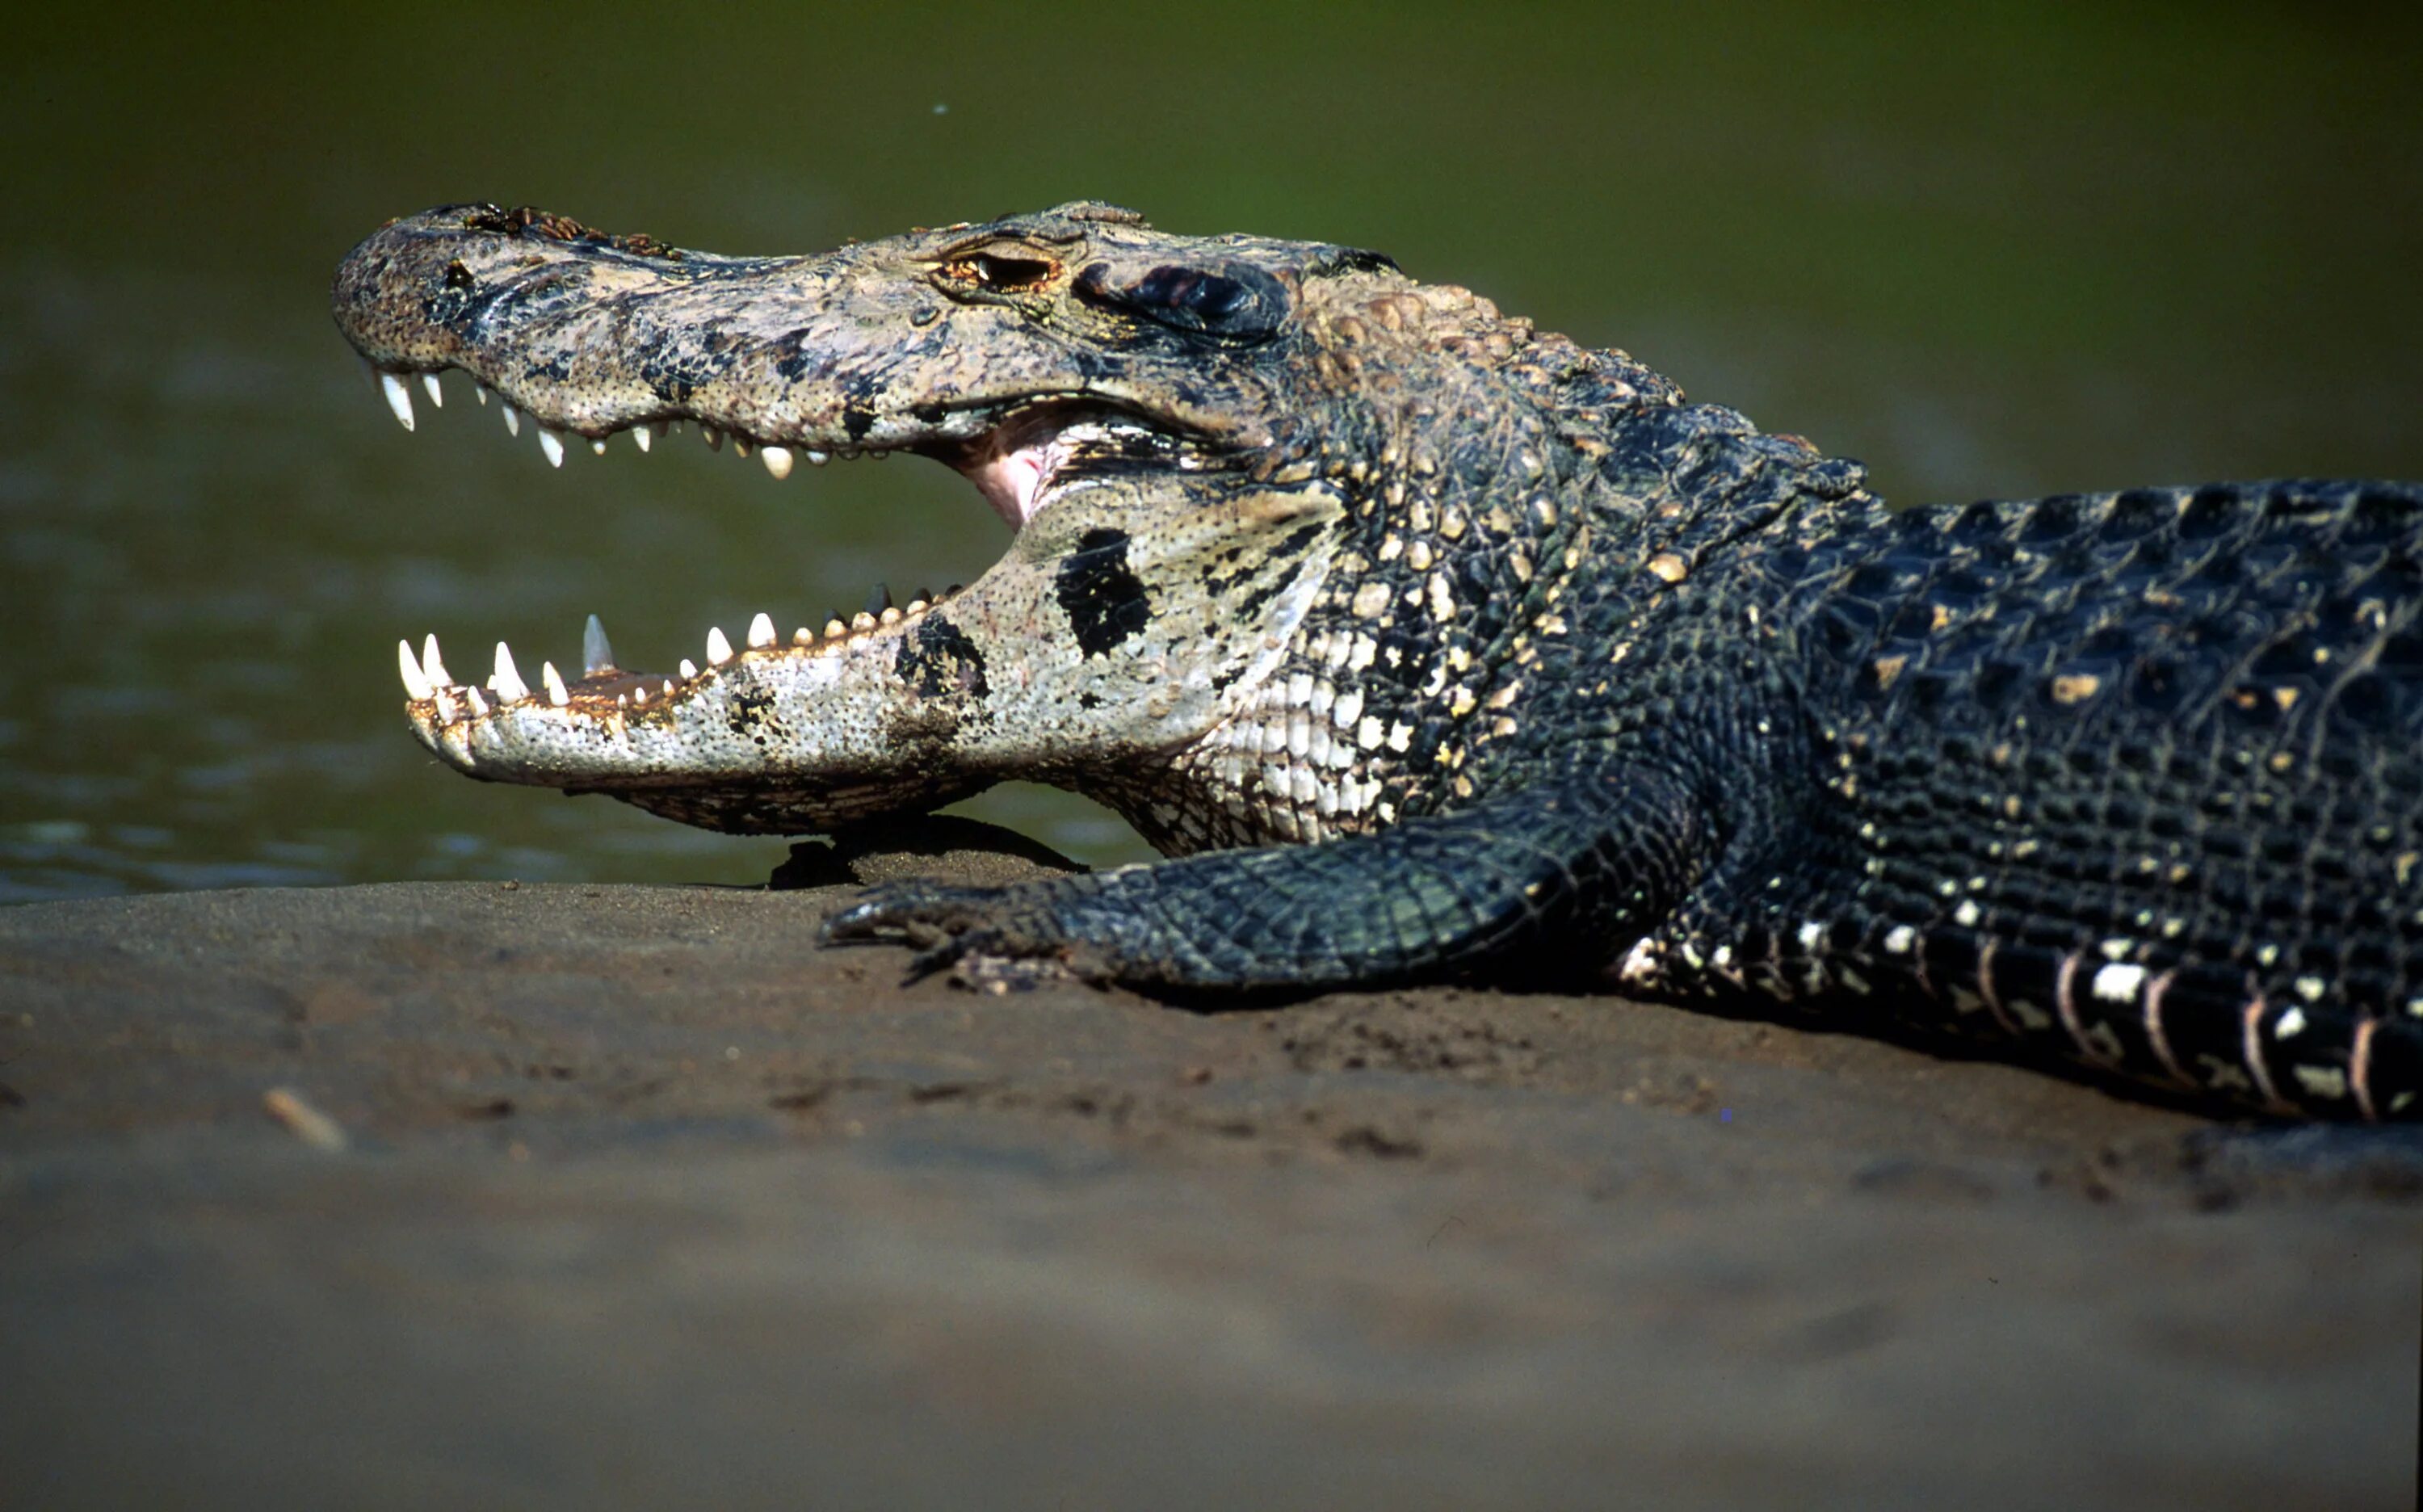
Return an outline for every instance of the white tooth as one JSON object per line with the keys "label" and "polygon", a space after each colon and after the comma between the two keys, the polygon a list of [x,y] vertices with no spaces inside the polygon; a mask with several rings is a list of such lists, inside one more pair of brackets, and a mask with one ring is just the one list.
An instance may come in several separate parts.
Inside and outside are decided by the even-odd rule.
{"label": "white tooth", "polygon": [[502,415],[510,435],[517,438],[519,433],[521,417],[518,409],[508,402],[502,406]]}
{"label": "white tooth", "polygon": [[929,601],[924,598],[917,598],[911,600],[907,607],[907,613],[911,616],[919,614],[930,607]]}
{"label": "white tooth", "polygon": [[522,700],[530,697],[530,690],[518,673],[506,642],[499,641],[497,645],[492,686],[502,700],[509,703]]}
{"label": "white tooth", "polygon": [[812,630],[806,627],[800,627],[795,629],[793,640],[795,645],[812,645],[816,639]]}
{"label": "white tooth", "polygon": [[901,621],[902,613],[898,608],[887,606],[879,615],[879,624],[886,626],[895,625]]}
{"label": "white tooth", "polygon": [[598,615],[591,614],[587,620],[584,631],[584,648],[583,655],[584,676],[592,676],[614,667],[614,654]]}
{"label": "white tooth", "polygon": [[489,399],[489,390],[486,383],[475,380],[475,395],[480,405],[484,407],[487,404]]}
{"label": "white tooth", "polygon": [[649,425],[633,426],[630,433],[638,448],[644,454],[651,450],[654,427]]}
{"label": "white tooth", "polygon": [[852,616],[849,629],[856,632],[862,632],[875,629],[878,622],[873,614],[863,611]]}
{"label": "white tooth", "polygon": [[475,718],[484,718],[489,711],[485,698],[477,688],[467,688],[465,692]]}
{"label": "white tooth", "polygon": [[769,445],[761,449],[760,457],[769,474],[778,480],[786,478],[790,474],[793,465],[793,454],[785,447]]}
{"label": "white tooth", "polygon": [[736,454],[744,458],[748,457],[752,452],[752,443],[747,438],[736,436],[733,439]]}
{"label": "white tooth", "polygon": [[648,696],[648,692],[643,685],[633,690],[630,695],[635,706],[642,706],[646,703]]}
{"label": "white tooth", "polygon": [[433,631],[425,639],[421,661],[424,673],[434,686],[452,686],[455,681],[447,671],[441,660],[437,639]]}
{"label": "white tooth", "polygon": [[806,451],[805,455],[812,465],[821,467],[826,466],[830,459],[829,454],[816,450],[811,449]]}
{"label": "white tooth", "polygon": [[383,373],[380,376],[382,390],[394,416],[408,432],[415,428],[415,419],[409,391],[400,376],[393,374]]}
{"label": "white tooth", "polygon": [[551,661],[543,662],[542,678],[550,703],[557,707],[563,707],[569,703],[569,692],[558,670]]}
{"label": "white tooth", "polygon": [[694,679],[697,675],[697,668],[694,662],[686,658],[681,660],[678,665],[679,676],[685,680]]}
{"label": "white tooth", "polygon": [[416,701],[430,698],[435,689],[415,657],[408,641],[399,640],[399,666],[404,683],[411,698]]}
{"label": "white tooth", "polygon": [[841,637],[847,634],[849,627],[841,620],[837,617],[830,619],[824,629],[824,635],[829,639]]}
{"label": "white tooth", "polygon": [[450,692],[443,687],[434,691],[433,696],[441,724],[451,724],[457,717],[456,707]]}
{"label": "white tooth", "polygon": [[713,426],[702,423],[701,428],[702,438],[710,450],[721,450],[722,438],[721,432]]}
{"label": "white tooth", "polygon": [[670,696],[675,692],[675,683],[670,679],[661,679],[661,691],[664,695]]}
{"label": "white tooth", "polygon": [[720,627],[714,627],[706,633],[705,649],[710,664],[719,665],[731,660],[734,654],[732,647]]}
{"label": "white tooth", "polygon": [[766,648],[776,645],[777,634],[769,614],[760,611],[752,621],[748,635],[748,645],[752,648]]}
{"label": "white tooth", "polygon": [[564,455],[564,448],[561,437],[549,429],[542,428],[539,435],[539,440],[543,453],[551,466],[561,468]]}
{"label": "white tooth", "polygon": [[606,438],[599,438],[592,439],[591,444],[594,454],[601,456],[605,454],[607,448]]}
{"label": "white tooth", "polygon": [[435,407],[443,407],[443,391],[439,379],[439,374],[434,372],[421,374],[422,386]]}

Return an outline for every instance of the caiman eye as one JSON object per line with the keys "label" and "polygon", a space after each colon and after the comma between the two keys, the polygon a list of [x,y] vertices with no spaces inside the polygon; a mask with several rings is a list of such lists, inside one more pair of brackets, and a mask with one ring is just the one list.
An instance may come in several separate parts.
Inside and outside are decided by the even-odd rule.
{"label": "caiman eye", "polygon": [[956,282],[998,293],[1032,292],[1048,285],[1060,270],[1057,263],[1046,260],[989,252],[973,252],[952,259],[942,267],[942,276]]}

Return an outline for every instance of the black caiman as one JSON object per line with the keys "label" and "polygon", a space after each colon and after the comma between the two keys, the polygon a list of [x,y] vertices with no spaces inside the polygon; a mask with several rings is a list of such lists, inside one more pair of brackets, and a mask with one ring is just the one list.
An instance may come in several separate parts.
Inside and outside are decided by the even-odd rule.
{"label": "black caiman", "polygon": [[350,253],[334,282],[334,314],[408,428],[413,388],[455,368],[534,425],[549,460],[626,431],[641,448],[685,422],[787,475],[799,463],[910,451],[958,469],[1011,528],[1006,554],[969,587],[782,634],[768,614],[670,673],[624,668],[594,619],[578,679],[546,666],[532,689],[505,647],[473,682],[449,673],[435,640],[400,649],[412,728],[445,761],[473,777],[608,794],[679,820],[734,833],[813,833],[952,803],[1007,777],[1049,782],[1103,801],[1173,860],[993,890],[895,883],[833,915],[826,937],[917,945],[920,965],[1033,957],[1180,998],[1459,979],[1577,984],[1995,1037],[2021,1053],[2164,1087],[2209,1109],[2382,1120],[2423,1111],[2423,486],[2297,479],[1888,510],[1852,463],[1702,403],[1620,350],[1590,350],[1364,249],[1243,236],[1175,237],[1114,206],[1084,202],[785,259],[710,256],[524,209],[453,205],[389,223]]}

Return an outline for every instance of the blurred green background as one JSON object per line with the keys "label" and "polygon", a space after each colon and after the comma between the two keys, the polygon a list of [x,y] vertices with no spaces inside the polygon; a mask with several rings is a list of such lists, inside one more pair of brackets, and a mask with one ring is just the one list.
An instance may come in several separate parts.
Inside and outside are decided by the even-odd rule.
{"label": "blurred green background", "polygon": [[[348,246],[389,215],[467,198],[530,203],[712,251],[786,252],[1086,196],[1131,203],[1175,231],[1243,231],[1370,246],[1595,344],[1622,344],[1706,398],[1870,463],[1880,490],[1903,501],[2299,472],[2423,476],[2423,112],[2417,28],[2332,7],[1957,8],[1930,20],[1867,6],[1470,8],[1423,5],[582,8],[499,2],[473,8],[50,9],[16,23],[0,67],[0,901],[150,888],[451,876],[740,882],[761,879],[783,845],[700,835],[610,803],[470,784],[436,767],[404,730],[392,644],[435,629],[461,666],[501,635],[533,663],[577,657],[581,615],[597,609],[633,660],[666,662],[764,607],[787,626],[865,592],[972,576],[999,551],[1001,528],[957,478],[917,462],[805,470],[786,484],[696,444],[546,465],[463,391],[408,437],[389,419],[326,321],[325,279]],[[972,806],[1094,862],[1141,853],[1116,820],[1062,794],[1007,788]]]}

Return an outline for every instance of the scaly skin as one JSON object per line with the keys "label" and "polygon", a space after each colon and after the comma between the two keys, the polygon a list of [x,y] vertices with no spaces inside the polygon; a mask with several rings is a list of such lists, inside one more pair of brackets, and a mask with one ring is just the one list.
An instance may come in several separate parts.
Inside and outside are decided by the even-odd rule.
{"label": "scaly skin", "polygon": [[582,679],[532,693],[505,656],[483,692],[404,650],[413,728],[468,775],[610,794],[687,821],[740,832],[802,832],[942,804],[1008,776],[1053,782],[1112,804],[1174,860],[991,892],[895,884],[836,915],[827,937],[915,942],[926,969],[967,954],[1053,957],[1092,977],[1188,994],[1295,991],[1443,978],[1619,982],[1632,992],[1732,998],[1966,1033],[2228,1108],[2360,1119],[2423,1117],[2423,493],[2406,485],[2281,482],[1889,513],[1852,465],[1702,405],[1620,352],[1590,352],[1367,253],[1315,244],[1163,235],[1124,211],[1086,203],[790,259],[719,259],[495,206],[450,207],[390,224],[354,251],[337,277],[336,318],[409,417],[404,376],[461,368],[562,439],[689,422],[764,452],[778,475],[801,456],[911,449],[959,468],[1016,530],[1006,557],[967,590],[778,641],[768,621],[679,676],[626,672],[596,635]]}

